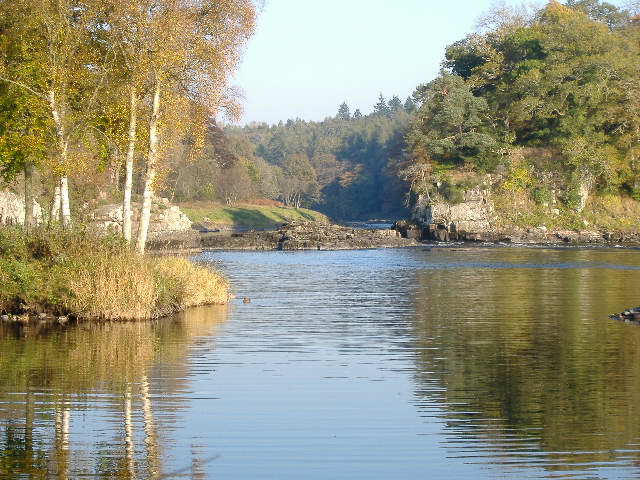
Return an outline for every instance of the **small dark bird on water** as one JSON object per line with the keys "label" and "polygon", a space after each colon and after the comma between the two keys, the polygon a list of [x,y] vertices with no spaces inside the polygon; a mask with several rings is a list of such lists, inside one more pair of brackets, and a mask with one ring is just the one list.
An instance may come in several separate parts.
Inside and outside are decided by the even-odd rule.
{"label": "small dark bird on water", "polygon": [[243,298],[243,303],[245,303],[246,304],[251,302],[251,299],[249,298],[245,298],[247,297]]}

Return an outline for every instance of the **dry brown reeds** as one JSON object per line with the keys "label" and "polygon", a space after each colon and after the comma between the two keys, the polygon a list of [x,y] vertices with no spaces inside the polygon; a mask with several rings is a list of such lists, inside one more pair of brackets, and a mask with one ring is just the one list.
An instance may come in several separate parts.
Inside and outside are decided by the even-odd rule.
{"label": "dry brown reeds", "polygon": [[148,319],[170,314],[191,306],[226,303],[228,299],[228,283],[219,274],[203,266],[199,266],[184,258],[177,257],[155,258],[141,257],[132,251],[125,254],[92,259],[93,266],[76,271],[68,286],[70,294],[65,305],[74,316],[90,319]]}
{"label": "dry brown reeds", "polygon": [[118,239],[98,237],[81,233],[57,232],[43,232],[28,238],[16,231],[0,233],[0,279],[5,280],[0,286],[0,309],[6,312],[11,310],[42,311],[85,319],[133,320],[154,318],[176,312],[188,307],[197,305],[226,303],[229,297],[227,281],[217,272],[181,257],[150,258],[139,255]]}

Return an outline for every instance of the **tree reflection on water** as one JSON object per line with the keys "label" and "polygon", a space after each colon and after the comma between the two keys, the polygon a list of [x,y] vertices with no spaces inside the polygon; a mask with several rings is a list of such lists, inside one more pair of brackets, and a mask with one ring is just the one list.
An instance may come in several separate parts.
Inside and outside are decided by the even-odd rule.
{"label": "tree reflection on water", "polygon": [[[199,336],[211,333],[227,316],[226,306],[196,308],[170,319],[148,322],[89,323],[62,327],[56,324],[0,324],[0,453],[0,478],[74,478],[82,475],[122,479],[145,478],[167,478],[162,466],[163,452],[170,444],[171,427],[183,406],[182,396],[186,390],[188,346]],[[193,478],[203,478],[201,464],[207,460],[205,453],[193,448],[191,463],[185,473]],[[155,414],[159,407],[163,413]]]}
{"label": "tree reflection on water", "polygon": [[[609,320],[606,315],[637,300],[636,269],[592,268],[564,268],[548,262],[553,252],[540,250],[540,268],[462,268],[455,270],[423,271],[417,277],[413,326],[416,337],[416,403],[425,410],[434,401],[446,407],[451,455],[484,458],[488,463],[537,464],[549,470],[572,470],[578,464],[587,469],[618,459],[632,465],[640,464],[637,446],[640,439],[640,328]],[[559,253],[564,260],[578,261],[600,253],[586,249]],[[497,251],[503,261],[510,261],[519,251]],[[537,253],[529,251],[527,255],[532,258]]]}

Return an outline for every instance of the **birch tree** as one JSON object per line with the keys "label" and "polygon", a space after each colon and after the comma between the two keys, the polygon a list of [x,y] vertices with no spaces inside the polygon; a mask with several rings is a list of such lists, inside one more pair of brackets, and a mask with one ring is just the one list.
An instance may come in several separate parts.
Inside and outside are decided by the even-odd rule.
{"label": "birch tree", "polygon": [[122,90],[126,99],[128,114],[125,134],[126,138],[125,175],[122,210],[123,214],[123,236],[127,241],[131,241],[132,235],[132,203],[133,171],[138,135],[138,120],[140,113],[140,105],[148,78],[150,57],[148,53],[154,43],[150,37],[151,30],[148,24],[149,11],[147,7],[151,8],[151,3],[134,0],[111,0],[107,19],[111,32],[111,40],[117,52],[119,60],[119,73],[115,82]]}
{"label": "birch tree", "polygon": [[71,144],[80,137],[91,113],[106,75],[106,66],[111,52],[109,48],[96,42],[93,36],[100,28],[101,5],[96,1],[81,3],[70,0],[18,0],[10,3],[5,0],[0,5],[4,11],[12,11],[21,17],[14,27],[20,30],[20,34],[13,37],[17,41],[27,43],[31,60],[39,66],[40,75],[32,81],[18,77],[19,65],[5,64],[0,72],[0,80],[29,92],[45,106],[53,124],[52,138],[56,153],[51,166],[52,172],[57,179],[55,196],[52,211],[52,220],[56,220],[57,212],[61,213],[62,226],[67,227],[71,225],[68,178],[72,165],[69,156]]}
{"label": "birch tree", "polygon": [[151,113],[148,124],[148,140],[145,181],[136,246],[140,253],[144,253],[151,212],[151,206],[162,145],[162,135],[167,133],[169,124],[174,130],[195,121],[200,128],[191,128],[192,136],[203,138],[206,132],[207,123],[204,115],[200,118],[185,118],[175,106],[194,104],[202,106],[199,110],[213,116],[223,109],[231,117],[238,115],[238,107],[235,101],[235,92],[228,86],[229,75],[237,65],[242,48],[252,31],[254,24],[254,7],[250,0],[205,0],[197,2],[186,0],[156,0],[139,3],[143,15],[139,18],[139,30],[147,54],[148,76],[152,94]]}

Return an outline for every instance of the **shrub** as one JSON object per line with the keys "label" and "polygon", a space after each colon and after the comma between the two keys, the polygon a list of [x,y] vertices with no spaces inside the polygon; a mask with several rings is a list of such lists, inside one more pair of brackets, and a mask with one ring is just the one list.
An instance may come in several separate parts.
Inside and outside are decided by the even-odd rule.
{"label": "shrub", "polygon": [[579,190],[576,188],[569,188],[563,192],[561,196],[561,200],[566,206],[569,209],[576,211],[580,209],[581,201],[581,196]]}
{"label": "shrub", "polygon": [[544,203],[548,203],[552,201],[553,195],[551,190],[545,187],[537,187],[532,190],[531,195],[535,203],[539,205]]}
{"label": "shrub", "polygon": [[503,182],[503,188],[510,192],[518,192],[530,187],[533,180],[531,170],[529,166],[522,162],[512,166]]}
{"label": "shrub", "polygon": [[464,191],[471,185],[468,181],[456,182],[456,183],[448,176],[441,176],[441,185],[439,188],[439,192],[445,200],[452,204],[458,204],[464,202]]}

